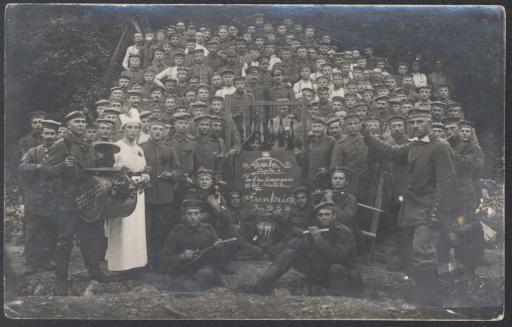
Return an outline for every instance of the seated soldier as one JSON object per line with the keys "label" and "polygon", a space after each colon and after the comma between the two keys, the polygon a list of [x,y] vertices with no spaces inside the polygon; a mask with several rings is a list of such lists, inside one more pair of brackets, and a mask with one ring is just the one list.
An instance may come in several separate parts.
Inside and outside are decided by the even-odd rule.
{"label": "seated soldier", "polygon": [[160,253],[158,260],[158,270],[163,273],[167,273],[177,277],[181,277],[195,281],[201,286],[208,287],[224,283],[217,270],[218,258],[221,257],[222,241],[218,238],[217,234],[211,225],[202,221],[201,216],[204,202],[197,200],[185,200],[182,204],[182,211],[183,223],[176,226],[169,234]]}
{"label": "seated soldier", "polygon": [[295,199],[295,203],[289,212],[282,212],[284,211],[275,212],[272,218],[277,222],[279,231],[278,244],[271,246],[268,250],[268,254],[271,259],[273,259],[284,250],[289,248],[293,249],[299,245],[303,235],[303,231],[310,225],[311,210],[307,186],[301,186],[293,190],[292,194]]}
{"label": "seated soldier", "polygon": [[[233,223],[233,219],[225,201],[224,197],[219,190],[219,185],[214,185],[213,171],[202,167],[196,171],[196,181],[194,185],[185,191],[184,199],[187,200],[192,199],[202,201],[205,203],[205,207],[203,211],[203,221],[208,222],[214,229],[217,235],[222,239],[232,238],[234,237],[240,240],[240,238]],[[227,257],[223,267],[223,272],[232,274],[234,271],[230,265],[227,265],[228,257]],[[229,257],[230,259],[234,255],[234,251]]]}
{"label": "seated soldier", "polygon": [[309,295],[315,295],[322,294],[323,288],[329,295],[344,296],[356,296],[361,293],[363,286],[360,270],[355,264],[355,242],[353,234],[350,228],[336,220],[336,211],[334,202],[322,202],[314,208],[317,221],[316,225],[308,228],[305,232],[300,244],[294,249],[286,249],[277,256],[271,265],[255,284],[242,289],[264,295],[270,295],[276,281],[292,267],[306,276],[309,286]]}

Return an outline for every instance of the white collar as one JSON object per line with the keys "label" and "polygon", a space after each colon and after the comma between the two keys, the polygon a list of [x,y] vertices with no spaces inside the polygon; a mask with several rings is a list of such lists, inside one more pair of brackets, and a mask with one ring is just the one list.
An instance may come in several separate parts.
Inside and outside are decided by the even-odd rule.
{"label": "white collar", "polygon": [[420,139],[417,137],[415,137],[413,138],[407,140],[411,142],[417,141],[420,141],[426,143],[430,143],[431,141],[429,135],[426,135]]}

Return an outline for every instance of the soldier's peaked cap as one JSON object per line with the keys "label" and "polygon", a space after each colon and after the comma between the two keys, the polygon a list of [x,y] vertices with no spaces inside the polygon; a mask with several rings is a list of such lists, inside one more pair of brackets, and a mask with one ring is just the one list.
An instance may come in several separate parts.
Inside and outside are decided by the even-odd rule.
{"label": "soldier's peaked cap", "polygon": [[52,120],[42,120],[42,127],[45,128],[56,130],[60,127],[61,124],[59,122]]}
{"label": "soldier's peaked cap", "polygon": [[68,113],[65,117],[65,119],[64,119],[66,123],[74,119],[81,118],[86,119],[86,116],[84,112],[82,111],[75,111]]}
{"label": "soldier's peaked cap", "polygon": [[194,199],[184,199],[181,206],[182,211],[185,211],[189,209],[198,209],[202,210],[204,206],[204,202],[200,200]]}
{"label": "soldier's peaked cap", "polygon": [[300,192],[302,192],[308,194],[309,191],[307,187],[305,186],[300,186],[296,188],[292,191],[293,196],[294,195],[295,195]]}
{"label": "soldier's peaked cap", "polygon": [[326,208],[334,210],[336,205],[335,204],[334,202],[330,201],[324,201],[315,206],[313,209],[316,212],[322,209]]}

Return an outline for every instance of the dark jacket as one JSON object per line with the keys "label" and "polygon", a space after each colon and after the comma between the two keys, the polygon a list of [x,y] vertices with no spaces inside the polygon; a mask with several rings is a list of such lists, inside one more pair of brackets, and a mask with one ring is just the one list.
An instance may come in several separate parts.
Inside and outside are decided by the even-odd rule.
{"label": "dark jacket", "polygon": [[52,202],[52,196],[51,183],[44,174],[44,167],[37,167],[38,164],[42,164],[46,159],[48,155],[48,148],[41,144],[28,150],[23,157],[19,169],[21,179],[20,180],[20,185],[23,191],[23,195],[25,210],[38,214],[47,216],[49,214],[48,209],[48,204]]}
{"label": "dark jacket", "polygon": [[312,225],[310,217],[311,217],[311,208],[308,207],[304,209],[302,209],[296,206],[292,206],[289,212],[286,212],[278,215],[274,215],[274,220],[278,223],[279,227],[280,234],[279,236],[281,242],[293,236],[302,236],[302,232]]}
{"label": "dark jacket", "polygon": [[333,148],[332,155],[330,162],[330,168],[332,169],[336,167],[342,167],[348,171],[352,176],[364,173],[368,170],[368,166],[367,162],[368,158],[368,149],[364,141],[362,136],[353,137],[347,136],[337,141]]}
{"label": "dark jacket", "polygon": [[25,136],[19,141],[18,146],[19,151],[21,155],[25,153],[30,149],[39,145],[42,143],[42,139],[41,132],[39,131],[32,131],[32,132]]}
{"label": "dark jacket", "polygon": [[467,207],[478,205],[478,199],[477,189],[474,182],[475,178],[479,176],[483,168],[484,162],[483,154],[479,146],[467,141],[463,141],[460,137],[456,136],[450,139],[450,143],[454,151],[455,163],[455,170],[457,178],[458,204],[460,206],[469,206]]}
{"label": "dark jacket", "polygon": [[197,142],[195,141],[193,136],[187,135],[184,136],[175,132],[171,140],[165,140],[165,144],[173,148],[177,155],[183,172],[188,173],[192,173],[199,168],[200,158],[197,146]]}
{"label": "dark jacket", "polygon": [[307,176],[311,176],[311,180],[316,171],[320,168],[324,168],[328,169],[332,154],[335,142],[333,138],[324,135],[318,138],[311,138],[310,142],[305,150],[304,149],[301,157],[297,158],[298,162],[302,167],[303,169],[307,169]]}
{"label": "dark jacket", "polygon": [[308,257],[312,259],[311,265],[316,265],[329,267],[334,264],[353,265],[355,262],[355,255],[356,245],[353,233],[349,227],[336,221],[335,221],[329,225],[329,231],[321,233],[316,239],[310,235],[306,235],[304,241],[302,248],[307,252]]}
{"label": "dark jacket", "polygon": [[174,149],[162,142],[156,142],[151,138],[145,143],[140,145],[144,152],[144,156],[146,159],[147,166],[151,166],[152,170],[150,174],[150,178],[152,187],[146,189],[145,196],[146,201],[151,204],[161,204],[174,203],[174,187],[169,181],[159,180],[158,176],[164,172],[170,172],[180,168],[180,163],[177,155]]}
{"label": "dark jacket", "polygon": [[177,225],[169,234],[162,248],[159,258],[160,265],[167,271],[171,273],[175,273],[180,271],[180,267],[185,262],[180,258],[180,254],[187,250],[198,250],[200,251],[212,245],[217,239],[217,235],[212,226],[211,225],[202,223],[195,228],[185,224]]}
{"label": "dark jacket", "polygon": [[[55,200],[53,204],[53,208],[63,211],[71,211],[79,209],[76,199],[76,193],[81,182],[84,178],[84,174],[83,169],[88,168],[94,168],[96,159],[94,150],[92,146],[87,144],[69,131],[62,139],[55,142],[53,146],[49,149],[48,158],[44,164],[46,167],[45,172],[50,178],[54,178]],[[67,156],[74,156],[76,167],[66,167],[63,162]]]}
{"label": "dark jacket", "polygon": [[351,194],[346,191],[340,190],[334,190],[333,193],[333,201],[336,205],[337,220],[342,223],[354,229],[354,223],[356,216],[358,208],[357,207],[357,201],[355,197]]}
{"label": "dark jacket", "polygon": [[402,204],[398,219],[398,225],[402,227],[415,226],[422,224],[430,224],[432,215],[439,219],[447,219],[451,214],[454,198],[456,182],[454,159],[454,154],[450,146],[447,142],[430,135],[430,142],[415,141],[403,146],[390,146],[372,135],[367,135],[364,140],[372,149],[386,155],[393,160],[407,163],[407,175]]}

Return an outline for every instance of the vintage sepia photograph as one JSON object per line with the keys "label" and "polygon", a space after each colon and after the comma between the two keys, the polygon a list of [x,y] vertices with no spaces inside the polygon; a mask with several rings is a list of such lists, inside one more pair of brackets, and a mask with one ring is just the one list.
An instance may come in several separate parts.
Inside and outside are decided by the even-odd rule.
{"label": "vintage sepia photograph", "polygon": [[382,5],[34,4],[9,4],[5,8],[4,149],[4,313],[8,319],[175,320],[327,320],[503,320],[505,312],[505,8],[491,5]]}

